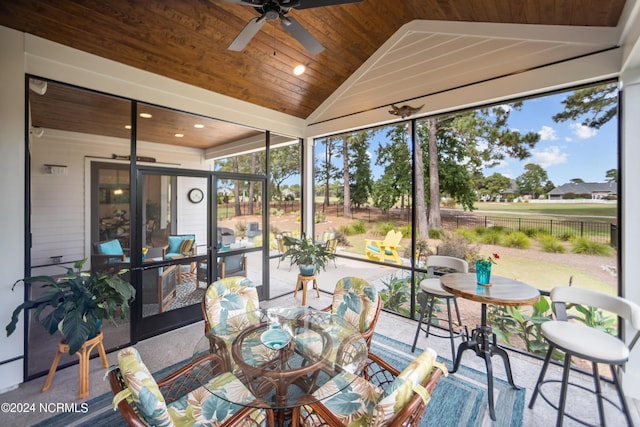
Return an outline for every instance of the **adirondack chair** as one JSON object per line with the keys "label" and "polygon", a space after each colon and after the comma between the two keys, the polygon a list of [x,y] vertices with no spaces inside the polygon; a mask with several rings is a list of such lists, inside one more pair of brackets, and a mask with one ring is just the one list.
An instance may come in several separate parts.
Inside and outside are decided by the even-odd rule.
{"label": "adirondack chair", "polygon": [[367,239],[365,242],[365,254],[367,258],[382,262],[386,262],[386,260],[392,260],[402,266],[402,261],[398,253],[398,246],[402,237],[402,233],[398,231],[390,230],[383,241]]}

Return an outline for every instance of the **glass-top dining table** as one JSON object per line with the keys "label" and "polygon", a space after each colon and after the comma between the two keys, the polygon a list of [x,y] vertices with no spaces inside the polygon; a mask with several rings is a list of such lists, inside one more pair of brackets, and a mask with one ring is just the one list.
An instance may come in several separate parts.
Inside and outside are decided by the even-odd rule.
{"label": "glass-top dining table", "polygon": [[[367,345],[359,331],[342,317],[323,311],[300,307],[290,308],[270,308],[247,312],[224,319],[198,341],[193,353],[194,360],[213,352],[219,354],[222,366],[209,365],[219,371],[231,372],[249,389],[256,399],[242,404],[244,406],[263,407],[267,406],[275,410],[278,424],[282,425],[290,414],[291,409],[302,404],[301,397],[308,404],[313,398],[313,392],[336,376],[344,372],[360,375],[367,365]],[[229,400],[226,394],[218,389],[207,386],[212,382],[203,380],[200,384],[221,399]],[[350,382],[339,381],[345,388]],[[342,390],[335,388],[333,392],[338,393]],[[212,376],[202,375],[203,379]]]}

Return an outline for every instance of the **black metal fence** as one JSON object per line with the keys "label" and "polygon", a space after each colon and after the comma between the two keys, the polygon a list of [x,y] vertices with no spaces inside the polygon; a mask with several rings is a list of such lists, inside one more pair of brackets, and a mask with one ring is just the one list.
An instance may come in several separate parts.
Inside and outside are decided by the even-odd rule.
{"label": "black metal fence", "polygon": [[511,217],[460,215],[458,216],[442,216],[442,227],[449,230],[455,230],[459,228],[490,227],[500,227],[509,231],[519,231],[527,233],[536,232],[544,232],[562,240],[566,240],[572,237],[583,237],[595,241],[608,244],[617,248],[617,226],[611,223],[603,222],[592,222],[564,219],[540,219]]}
{"label": "black metal fence", "polygon": [[[618,243],[618,231],[616,223],[574,220],[563,218],[550,219],[507,216],[483,216],[467,214],[463,215],[450,215],[442,214],[442,225],[444,229],[454,231],[459,228],[490,227],[501,227],[509,231],[521,231],[526,233],[539,232],[545,232],[563,241],[573,237],[582,237],[616,247]],[[361,208],[352,208],[351,219],[368,222],[381,221],[394,221],[407,223],[411,221],[411,207],[394,208],[385,213],[374,207],[363,207]],[[324,207],[320,204],[316,204],[316,214],[343,216],[343,204],[336,204]]]}

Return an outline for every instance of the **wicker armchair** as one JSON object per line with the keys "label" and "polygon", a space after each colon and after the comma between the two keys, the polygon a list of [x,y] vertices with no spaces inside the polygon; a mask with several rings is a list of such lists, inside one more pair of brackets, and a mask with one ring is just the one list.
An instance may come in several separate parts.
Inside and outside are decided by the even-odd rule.
{"label": "wicker armchair", "polygon": [[[301,402],[311,402],[293,409],[292,416],[292,427],[303,426],[345,426],[349,425],[386,426],[418,426],[427,404],[441,376],[446,373],[445,365],[435,362],[436,356],[435,351],[427,349],[401,372],[375,354],[369,353],[369,361],[367,369],[368,380],[361,377],[342,378],[338,376],[315,392],[313,397],[307,396],[301,398]],[[335,384],[340,381],[352,381],[342,392],[334,394]],[[360,398],[354,398],[354,394],[360,395]],[[345,377],[353,374],[342,373]],[[343,402],[346,398],[350,402]]]}
{"label": "wicker armchair", "polygon": [[[198,424],[217,425],[221,419],[221,425],[230,427],[241,426],[245,427],[258,426],[270,427],[275,424],[272,410],[232,404],[219,398],[208,391],[201,385],[224,377],[223,387],[228,387],[231,393],[237,393],[240,382],[229,372],[225,360],[214,354],[207,354],[179,369],[156,383],[140,359],[138,353],[132,346],[121,351],[118,356],[119,366],[109,372],[109,379],[114,398],[114,404],[130,426]],[[244,390],[243,399],[255,399],[248,390]],[[210,420],[205,419],[207,413],[215,417]],[[206,405],[207,412],[197,409]],[[266,401],[263,405],[268,408]],[[140,393],[144,396],[141,400]]]}

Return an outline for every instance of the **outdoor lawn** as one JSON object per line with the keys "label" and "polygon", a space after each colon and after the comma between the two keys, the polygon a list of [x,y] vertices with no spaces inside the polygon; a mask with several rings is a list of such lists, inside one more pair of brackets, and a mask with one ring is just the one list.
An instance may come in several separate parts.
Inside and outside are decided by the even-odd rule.
{"label": "outdoor lawn", "polygon": [[533,215],[556,215],[563,216],[567,215],[585,217],[591,220],[603,220],[617,222],[617,204],[587,203],[511,203],[477,202],[474,206],[476,210],[472,213],[481,214],[485,214],[491,211],[491,214],[504,213],[527,213]]}

